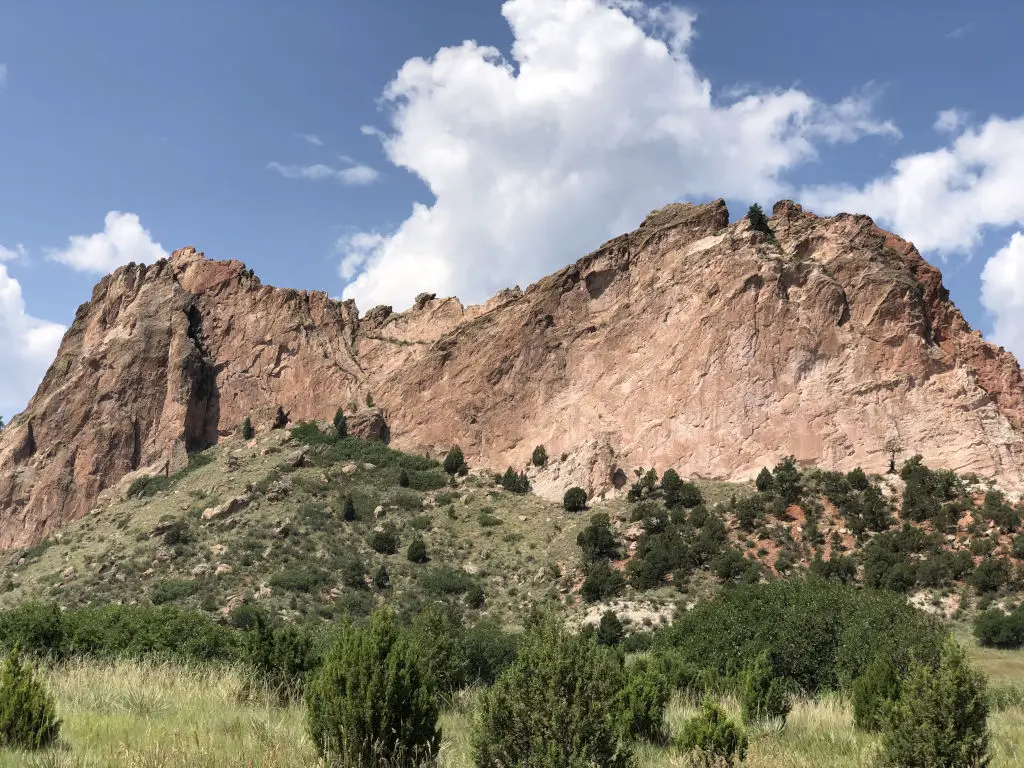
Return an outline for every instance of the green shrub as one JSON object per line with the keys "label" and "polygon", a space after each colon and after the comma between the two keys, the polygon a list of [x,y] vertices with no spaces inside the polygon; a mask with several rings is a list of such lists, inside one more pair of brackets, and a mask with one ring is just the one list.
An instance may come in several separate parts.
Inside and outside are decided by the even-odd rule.
{"label": "green shrub", "polygon": [[422,583],[427,593],[438,596],[462,594],[468,592],[476,583],[472,576],[464,571],[446,566],[440,566],[428,569],[422,578]]}
{"label": "green shrub", "polygon": [[407,558],[410,562],[418,564],[426,563],[428,560],[427,549],[424,541],[421,537],[417,536],[410,544],[407,551]]}
{"label": "green shrub", "polygon": [[980,595],[998,591],[1009,579],[1009,564],[1005,558],[989,556],[983,559],[968,579],[968,581]]}
{"label": "green shrub", "polygon": [[606,646],[616,646],[621,642],[625,634],[624,628],[622,622],[614,612],[609,610],[603,613],[599,622],[596,633],[596,640],[599,645]]}
{"label": "green shrub", "polygon": [[0,613],[0,646],[8,650],[18,646],[30,655],[43,657],[54,660],[63,658],[68,653],[69,633],[66,616],[54,602],[26,601]]}
{"label": "green shrub", "polygon": [[385,565],[382,564],[374,575],[373,583],[376,588],[381,590],[390,588],[391,584],[390,577]]}
{"label": "green shrub", "polygon": [[547,768],[575,768],[585,766],[606,766],[610,768],[625,768],[631,764],[632,754],[623,734],[620,706],[624,677],[622,665],[612,652],[567,631],[554,616],[544,616],[529,629],[521,642],[516,660],[483,695],[478,724],[473,737],[476,765],[480,768],[504,768],[508,766],[543,766]]}
{"label": "green shrub", "polygon": [[410,487],[410,477],[408,472],[405,468],[401,468],[399,472],[397,483],[399,487],[406,488]]}
{"label": "green shrub", "polygon": [[773,477],[771,472],[767,467],[763,467],[757,476],[755,481],[755,485],[758,492],[765,493],[771,491],[773,487]]}
{"label": "green shrub", "polygon": [[312,740],[321,755],[348,765],[426,765],[432,762],[440,744],[436,691],[428,687],[428,674],[415,652],[409,637],[400,628],[391,612],[381,611],[373,616],[368,627],[347,626],[326,657],[323,667],[310,686],[306,697],[309,729]]}
{"label": "green shrub", "polygon": [[127,494],[129,498],[143,498],[152,496],[159,492],[163,491],[170,487],[171,483],[171,478],[164,475],[149,475],[134,480],[130,485]]}
{"label": "green shrub", "polygon": [[793,456],[788,456],[777,463],[773,471],[773,488],[786,505],[798,504],[803,494],[803,489],[800,471]]}
{"label": "green shrub", "polygon": [[792,707],[792,701],[786,681],[776,674],[769,655],[763,651],[746,671],[743,677],[743,686],[741,694],[742,719],[747,723],[761,723],[771,721],[780,721],[784,723]]}
{"label": "green shrub", "polygon": [[625,586],[625,580],[620,572],[610,567],[606,561],[598,561],[589,568],[580,593],[587,602],[597,602],[614,596],[620,593]]}
{"label": "green shrub", "polygon": [[170,579],[153,585],[151,592],[151,600],[154,605],[159,605],[187,598],[197,593],[200,587],[199,582],[194,579]]}
{"label": "green shrub", "polygon": [[489,685],[493,684],[502,671],[509,667],[515,659],[520,636],[503,630],[501,623],[497,618],[489,618],[480,621],[466,630],[463,640],[463,644],[466,662],[466,676],[468,681]]}
{"label": "green shrub", "polygon": [[765,584],[734,586],[717,598],[701,602],[678,617],[671,626],[659,634],[657,646],[678,655],[680,661],[708,668],[717,676],[726,678],[739,676],[752,660],[767,651],[778,675],[809,693],[844,688],[861,675],[878,654],[888,655],[900,668],[907,663],[912,651],[924,660],[936,660],[945,634],[936,619],[912,608],[902,596],[877,590],[866,590],[813,578],[790,577]]}
{"label": "green shrub", "polygon": [[389,522],[382,525],[380,530],[373,533],[370,540],[370,545],[373,550],[381,554],[388,555],[394,554],[398,551],[399,539],[397,528],[393,524]]}
{"label": "green shrub", "polygon": [[446,694],[450,694],[464,687],[468,681],[465,641],[465,630],[455,610],[448,606],[430,605],[415,617],[409,630],[413,649],[428,677],[429,686],[434,690]]}
{"label": "green shrub", "polygon": [[862,468],[857,467],[846,474],[846,479],[853,490],[859,491],[863,491],[870,487],[870,483],[866,474]]}
{"label": "green shrub", "polygon": [[577,536],[577,545],[581,548],[583,562],[586,567],[601,560],[615,559],[619,554],[619,544],[607,513],[597,513],[592,515],[588,524]]}
{"label": "green shrub", "polygon": [[962,648],[951,638],[947,638],[936,666],[914,661],[901,681],[899,697],[888,710],[881,735],[882,764],[904,768],[931,768],[935,766],[980,766],[988,764],[990,735],[987,727],[988,701],[984,676],[969,667]]}
{"label": "green shrub", "polygon": [[539,467],[544,467],[548,460],[548,455],[546,449],[543,445],[539,445],[532,451],[531,461],[534,466]]}
{"label": "green shrub", "polygon": [[286,591],[306,593],[310,592],[321,586],[325,585],[329,580],[329,574],[319,567],[302,565],[288,565],[269,577],[269,585]]}
{"label": "green shrub", "polygon": [[619,710],[621,714],[623,728],[628,738],[635,740],[643,740],[661,744],[665,739],[665,713],[672,692],[668,677],[657,664],[646,658],[639,658],[627,668],[627,678],[620,694]]}
{"label": "green shrub", "polygon": [[1007,615],[997,608],[990,609],[982,613],[974,620],[974,634],[981,646],[1008,649],[1015,649],[1024,647],[1024,606],[1019,606]]}
{"label": "green shrub", "polygon": [[413,490],[420,491],[431,491],[446,487],[448,484],[448,478],[444,472],[438,469],[411,471],[406,476],[407,484],[400,487],[407,487]]}
{"label": "green shrub", "polygon": [[705,697],[702,702],[700,713],[686,722],[677,740],[679,748],[692,754],[695,763],[706,768],[730,767],[745,760],[748,746],[748,739],[741,727],[729,720],[725,712],[709,697]]}
{"label": "green shrub", "polygon": [[243,439],[247,441],[252,439],[255,434],[251,419],[248,415],[243,422],[241,432]]}
{"label": "green shrub", "polygon": [[694,482],[685,481],[679,486],[678,497],[679,504],[688,509],[693,508],[703,503],[703,497],[701,492]]}
{"label": "green shrub", "polygon": [[852,683],[851,694],[855,726],[863,731],[874,732],[881,730],[890,708],[899,695],[899,672],[892,662],[881,654],[870,664],[865,672]]}
{"label": "green shrub", "polygon": [[566,491],[563,498],[563,506],[566,511],[573,512],[578,512],[586,509],[587,503],[587,495],[585,490],[581,487],[575,486]]}
{"label": "green shrub", "polygon": [[28,663],[22,661],[19,649],[16,645],[9,653],[0,677],[0,745],[9,748],[31,750],[47,747],[56,740],[60,729],[60,723],[57,718],[54,700]]}
{"label": "green shrub", "polygon": [[468,469],[462,450],[459,446],[453,446],[446,455],[443,464],[444,470],[448,475],[465,474]]}
{"label": "green shrub", "polygon": [[486,510],[480,512],[477,519],[478,523],[481,527],[495,527],[503,524],[503,521]]}
{"label": "green shrub", "polygon": [[272,627],[268,619],[260,614],[252,631],[248,633],[247,644],[248,660],[259,681],[282,704],[297,700],[302,696],[308,676],[318,667],[318,660],[313,652],[311,639],[308,633],[290,624],[285,624],[279,627]]}
{"label": "green shrub", "polygon": [[512,467],[508,467],[506,471],[502,476],[500,480],[501,486],[507,491],[518,494],[526,494],[530,489],[530,484],[525,472],[516,473]]}

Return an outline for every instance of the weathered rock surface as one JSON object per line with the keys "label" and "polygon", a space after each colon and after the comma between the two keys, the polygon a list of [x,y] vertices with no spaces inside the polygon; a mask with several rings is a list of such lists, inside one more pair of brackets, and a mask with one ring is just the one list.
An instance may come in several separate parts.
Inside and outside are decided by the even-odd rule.
{"label": "weathered rock surface", "polygon": [[929,464],[994,476],[1010,489],[1024,486],[1024,382],[1014,356],[982,340],[949,300],[940,275],[910,244],[878,228],[866,216],[815,217],[787,200],[776,205],[770,222],[776,238],[751,231],[745,219],[731,224],[722,200],[705,205],[673,204],[651,214],[638,228],[524,290],[505,290],[483,305],[464,307],[457,299],[421,294],[406,313],[376,306],[360,318],[353,302],[334,302],[326,294],[265,287],[240,261],[210,261],[189,247],[150,267],[129,265],[104,278],[79,310],[54,363],[28,407],[0,435],[0,547],[29,544],[89,510],[102,491],[143,466],[172,472],[185,462],[186,452],[212,445],[251,417],[258,432],[308,419],[329,419],[344,406],[352,432],[436,457],[458,442],[474,466],[523,466],[538,443],[557,459],[534,479],[537,490],[556,499],[572,484],[602,494],[640,465],[723,478],[747,478],[784,455],[838,469],[885,470],[885,439],[898,436],[906,454],[922,453]]}

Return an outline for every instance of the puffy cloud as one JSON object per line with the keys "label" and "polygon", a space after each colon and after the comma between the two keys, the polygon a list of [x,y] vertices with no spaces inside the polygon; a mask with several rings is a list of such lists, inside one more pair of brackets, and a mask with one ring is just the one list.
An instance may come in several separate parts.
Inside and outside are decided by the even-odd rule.
{"label": "puffy cloud", "polygon": [[342,249],[341,275],[357,274],[343,292],[366,306],[382,302],[405,307],[420,290],[454,293],[477,302],[503,287],[540,276],[582,255],[604,238],[633,227],[649,211],[674,199],[727,197],[767,200],[783,194],[782,172],[815,157],[818,142],[849,142],[865,135],[898,135],[893,124],[872,117],[870,92],[864,90],[834,105],[824,104],[796,88],[748,92],[730,101],[713,100],[711,84],[699,76],[685,52],[693,36],[694,15],[670,6],[653,7],[635,0],[506,0],[501,9],[515,37],[509,61],[493,48],[469,42],[439,50],[432,58],[408,60],[382,94],[390,113],[390,130],[365,127],[363,133],[379,136],[389,161],[421,178],[435,198],[431,204],[417,203],[395,232]]}
{"label": "puffy cloud", "polygon": [[66,327],[58,324],[37,319],[27,315],[19,282],[10,276],[4,263],[0,263],[0,357],[3,361],[3,374],[0,378],[0,413],[8,414],[21,409],[31,396],[54,357]]}
{"label": "puffy cloud", "polygon": [[953,133],[966,124],[967,120],[967,116],[965,112],[957,109],[951,108],[939,112],[933,126],[934,130],[940,133]]}
{"label": "puffy cloud", "polygon": [[[289,179],[296,179],[317,180],[332,179],[346,185],[355,186],[370,184],[379,177],[379,172],[373,168],[362,164],[357,164],[342,168],[337,168],[323,164],[316,164],[304,166],[298,165],[288,165],[274,161],[267,164],[267,168]],[[342,158],[344,162],[348,158]]]}
{"label": "puffy cloud", "polygon": [[992,340],[1011,350],[1020,358],[1024,357],[1024,234],[1017,232],[1012,236],[1008,245],[1000,250],[987,261],[982,272],[981,302],[993,315],[995,319]]}
{"label": "puffy cloud", "polygon": [[942,256],[953,253],[969,253],[978,242],[985,227],[1024,225],[1024,197],[1019,193],[1021,180],[1024,176],[1024,117],[1009,120],[992,116],[983,126],[967,128],[947,146],[933,151],[907,155],[896,160],[890,173],[859,188],[846,186],[815,187],[804,191],[802,198],[821,213],[843,211],[867,213],[914,242],[920,250],[934,252]]}
{"label": "puffy cloud", "polygon": [[104,274],[130,262],[149,263],[168,256],[159,243],[154,242],[149,231],[143,228],[137,215],[133,213],[113,211],[106,213],[103,231],[90,235],[74,235],[69,238],[68,246],[62,250],[53,249],[47,252],[48,257],[80,271]]}

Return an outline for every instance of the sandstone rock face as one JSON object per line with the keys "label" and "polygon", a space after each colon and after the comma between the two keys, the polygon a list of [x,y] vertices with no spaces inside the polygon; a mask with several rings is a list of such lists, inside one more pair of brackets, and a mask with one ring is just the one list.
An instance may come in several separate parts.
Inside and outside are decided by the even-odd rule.
{"label": "sandstone rock face", "polygon": [[897,436],[907,455],[922,453],[929,465],[994,476],[1008,489],[1024,488],[1024,382],[1014,356],[982,340],[949,300],[940,275],[910,244],[878,228],[865,216],[816,217],[789,200],[776,204],[770,222],[775,238],[750,230],[746,219],[730,224],[725,204],[720,200],[706,205],[673,204],[652,213],[638,228],[531,286],[503,291],[483,305],[464,307],[457,299],[421,294],[406,313],[378,306],[360,318],[353,302],[334,302],[326,294],[266,287],[239,261],[210,261],[189,247],[150,267],[130,265],[101,280],[68,331],[56,360],[29,405],[0,435],[0,547],[28,544],[88,511],[104,489],[144,466],[171,473],[194,451],[236,432],[247,415],[260,432],[279,425],[278,406],[289,422],[330,418],[344,406],[352,432],[437,458],[457,442],[473,466],[524,467],[534,446],[543,444],[554,461],[533,478],[537,491],[558,500],[569,485],[581,485],[594,497],[624,483],[637,465],[720,478],[747,478],[786,455],[834,469],[886,469],[885,440]]}

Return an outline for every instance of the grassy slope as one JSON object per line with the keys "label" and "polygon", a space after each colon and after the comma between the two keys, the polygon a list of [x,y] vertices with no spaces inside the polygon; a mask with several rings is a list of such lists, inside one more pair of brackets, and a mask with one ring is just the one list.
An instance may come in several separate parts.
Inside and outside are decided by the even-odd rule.
{"label": "grassy slope", "polygon": [[[79,766],[89,768],[112,765],[128,765],[143,768],[162,766],[287,768],[316,765],[315,752],[304,727],[304,715],[300,707],[278,708],[238,696],[245,679],[238,671],[228,668],[123,663],[113,666],[90,663],[75,663],[49,671],[48,679],[56,694],[59,714],[63,720],[62,747],[36,756],[0,752],[0,766]],[[841,699],[828,697],[815,701],[798,701],[783,730],[753,733],[749,762],[752,767],[868,766],[875,749],[874,738],[854,730],[850,708]],[[472,764],[470,732],[475,691],[462,692],[443,716],[442,768],[469,768]],[[993,714],[990,723],[994,738],[995,767],[1024,765],[1024,708],[1016,707]],[[667,768],[684,764],[672,748],[644,746],[639,751],[639,768]],[[666,720],[674,734],[695,708],[679,698],[671,704]],[[727,708],[738,717],[737,703],[726,701]]]}

